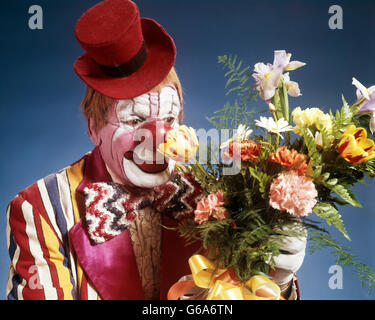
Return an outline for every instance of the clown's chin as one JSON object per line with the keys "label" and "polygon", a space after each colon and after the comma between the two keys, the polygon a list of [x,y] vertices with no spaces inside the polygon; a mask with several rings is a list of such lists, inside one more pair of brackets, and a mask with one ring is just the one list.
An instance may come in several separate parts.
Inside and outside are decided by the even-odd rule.
{"label": "clown's chin", "polygon": [[137,165],[133,160],[127,159],[125,156],[123,159],[123,165],[124,171],[126,176],[133,185],[144,188],[150,188],[166,183],[169,179],[173,170],[175,165],[175,161],[170,160],[165,164],[146,164]]}

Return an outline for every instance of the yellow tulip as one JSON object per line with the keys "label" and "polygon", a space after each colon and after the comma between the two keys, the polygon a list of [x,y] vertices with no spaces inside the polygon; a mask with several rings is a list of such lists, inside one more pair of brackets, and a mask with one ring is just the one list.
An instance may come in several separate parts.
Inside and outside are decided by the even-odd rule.
{"label": "yellow tulip", "polygon": [[357,128],[352,124],[345,132],[341,138],[338,147],[338,151],[343,158],[347,161],[353,164],[359,164],[369,160],[375,157],[375,145],[373,140],[367,138],[367,133],[365,129],[361,128]]}
{"label": "yellow tulip", "polygon": [[198,150],[199,145],[197,137],[194,129],[183,125],[176,129],[169,130],[166,136],[165,142],[160,144],[158,147],[158,151],[167,157],[178,162],[187,162],[188,160],[193,158]]}

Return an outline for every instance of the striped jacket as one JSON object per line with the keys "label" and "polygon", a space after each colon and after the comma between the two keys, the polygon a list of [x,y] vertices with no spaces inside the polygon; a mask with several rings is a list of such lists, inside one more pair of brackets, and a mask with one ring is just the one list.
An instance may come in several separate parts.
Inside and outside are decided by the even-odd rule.
{"label": "striped jacket", "polygon": [[[143,292],[128,230],[111,240],[99,245],[91,246],[81,220],[85,213],[83,189],[88,182],[111,181],[97,147],[77,162],[58,172],[38,181],[18,194],[10,203],[7,210],[7,239],[10,258],[10,267],[6,293],[8,299],[143,299]],[[168,288],[182,276],[189,273],[187,262],[188,258],[197,249],[191,246],[186,247],[182,239],[175,232],[164,229],[162,235],[162,245],[160,299],[166,298]],[[174,226],[177,222],[163,215],[163,225]]]}

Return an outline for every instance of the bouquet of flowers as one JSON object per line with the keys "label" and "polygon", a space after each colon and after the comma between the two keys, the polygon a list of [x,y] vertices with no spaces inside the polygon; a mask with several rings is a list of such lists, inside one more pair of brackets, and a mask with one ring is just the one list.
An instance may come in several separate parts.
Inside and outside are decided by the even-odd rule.
{"label": "bouquet of flowers", "polygon": [[[242,68],[242,61],[237,62],[237,57],[221,56],[219,61],[227,71],[227,93],[236,92],[237,97],[233,105],[228,103],[212,117],[208,119],[217,129],[230,131],[231,138],[216,146],[208,144],[209,157],[207,161],[195,161],[178,166],[178,170],[193,174],[202,186],[203,194],[192,217],[182,220],[177,228],[181,235],[190,242],[200,241],[215,269],[232,270],[241,283],[245,283],[254,276],[268,276],[275,265],[274,260],[280,253],[280,236],[305,237],[307,229],[312,252],[320,248],[332,247],[338,264],[353,266],[363,284],[367,283],[370,289],[375,285],[375,275],[368,266],[362,263],[347,249],[334,240],[323,225],[310,217],[314,215],[330,226],[336,227],[346,239],[350,239],[338,210],[340,205],[360,206],[352,188],[367,177],[375,177],[375,144],[373,140],[375,128],[375,86],[367,88],[353,77],[353,84],[357,89],[358,99],[350,106],[342,96],[342,108],[334,112],[325,113],[318,108],[290,108],[289,98],[301,95],[298,83],[291,81],[289,72],[306,65],[299,61],[290,61],[291,55],[283,50],[275,51],[273,64],[256,63],[252,71],[250,67]],[[194,155],[198,141],[191,129],[186,128],[182,135],[187,142],[178,142],[169,156],[183,162]],[[249,110],[248,105],[258,94],[266,103],[270,114],[254,121],[255,109]],[[170,150],[171,145],[168,139],[161,152]],[[253,78],[256,84],[248,85]],[[221,155],[215,159],[214,154]]]}

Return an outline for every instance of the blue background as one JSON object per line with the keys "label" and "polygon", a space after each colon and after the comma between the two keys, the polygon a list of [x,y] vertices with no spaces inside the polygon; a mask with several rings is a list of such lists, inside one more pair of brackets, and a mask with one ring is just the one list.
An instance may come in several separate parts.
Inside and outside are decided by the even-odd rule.
{"label": "blue background", "polygon": [[[351,102],[355,100],[355,91],[350,81],[354,76],[367,86],[375,84],[375,49],[373,40],[375,36],[375,1],[286,1],[196,0],[183,1],[161,0],[138,0],[141,16],[155,18],[174,38],[178,50],[176,68],[183,84],[185,103],[185,123],[196,128],[211,128],[204,116],[210,116],[230,98],[225,96],[223,72],[217,61],[217,55],[236,53],[250,66],[258,62],[272,62],[274,49],[285,49],[293,54],[292,60],[306,61],[307,66],[291,73],[291,79],[299,82],[303,95],[291,101],[291,107],[321,107],[325,110],[341,107],[341,93]],[[82,51],[73,34],[75,23],[82,13],[99,1],[87,0],[32,0],[1,0],[0,7],[0,208],[2,214],[0,220],[0,297],[4,298],[9,263],[5,232],[7,204],[17,193],[37,180],[70,164],[92,149],[93,145],[85,133],[86,128],[84,119],[78,108],[85,92],[85,86],[73,72],[72,65]],[[298,273],[303,299],[374,299],[375,293],[369,296],[366,288],[361,288],[360,283],[349,267],[343,270],[343,289],[331,290],[328,285],[330,275],[327,269],[336,262],[328,250],[306,256],[304,264]],[[352,241],[348,242],[339,234],[333,231],[333,235],[363,261],[375,270],[375,201],[374,182],[367,186],[358,186],[355,191],[363,205],[362,209],[348,207],[342,208],[341,213]],[[330,30],[328,26],[328,8],[334,4],[342,5],[344,15],[344,30]],[[41,5],[44,13],[44,30],[33,30],[28,29],[28,8],[35,4]],[[263,109],[262,100],[256,104]]]}

